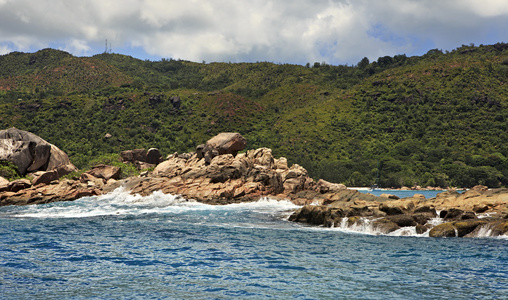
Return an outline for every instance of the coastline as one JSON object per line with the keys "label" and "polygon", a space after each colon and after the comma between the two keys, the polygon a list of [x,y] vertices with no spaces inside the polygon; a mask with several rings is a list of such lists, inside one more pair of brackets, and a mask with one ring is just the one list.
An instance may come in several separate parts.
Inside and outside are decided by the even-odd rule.
{"label": "coastline", "polygon": [[[429,232],[429,236],[439,237],[458,236],[474,236],[475,231],[487,228],[494,235],[508,235],[508,189],[489,189],[484,186],[477,186],[462,193],[454,189],[401,189],[397,190],[381,189],[370,191],[368,187],[351,187],[323,180],[315,181],[310,177],[306,169],[296,164],[289,166],[286,157],[274,158],[271,149],[265,148],[254,149],[240,153],[245,147],[246,141],[239,133],[223,133],[196,147],[196,152],[179,154],[174,154],[163,160],[158,151],[140,149],[122,152],[122,157],[128,157],[127,163],[155,166],[153,171],[146,171],[140,176],[118,180],[121,168],[104,165],[98,165],[74,179],[41,180],[47,175],[54,175],[55,171],[40,172],[32,182],[26,179],[12,181],[0,186],[0,205],[17,205],[40,204],[61,201],[70,201],[89,196],[105,195],[122,186],[131,194],[147,196],[160,192],[198,201],[205,204],[222,205],[245,202],[254,202],[264,197],[290,201],[294,204],[302,207],[293,213],[289,220],[314,225],[330,227],[343,226],[344,221],[349,227],[358,226],[367,219],[380,232],[386,234],[407,227],[415,227],[418,232]],[[431,221],[438,217],[447,222],[437,226]],[[156,164],[151,164],[146,160],[155,152]],[[488,214],[489,218],[482,218],[483,214]],[[134,157],[141,157],[142,161]]]}

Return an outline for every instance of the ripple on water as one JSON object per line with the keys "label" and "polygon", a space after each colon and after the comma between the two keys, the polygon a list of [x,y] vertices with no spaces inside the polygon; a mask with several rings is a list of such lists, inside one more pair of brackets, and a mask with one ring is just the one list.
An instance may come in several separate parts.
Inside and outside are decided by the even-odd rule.
{"label": "ripple on water", "polygon": [[[0,288],[4,298],[165,298],[172,297],[177,299],[272,298],[328,299],[343,298],[377,299],[382,298],[408,299],[469,298],[502,299],[508,292],[508,240],[496,239],[436,239],[416,237],[381,236],[342,232],[334,229],[309,227],[285,221],[288,203],[277,208],[277,204],[269,201],[246,205],[215,207],[179,202],[173,198],[160,195],[150,198],[131,198],[118,195],[111,198],[102,197],[100,203],[94,198],[50,206],[0,208]],[[122,207],[122,215],[112,213]]]}

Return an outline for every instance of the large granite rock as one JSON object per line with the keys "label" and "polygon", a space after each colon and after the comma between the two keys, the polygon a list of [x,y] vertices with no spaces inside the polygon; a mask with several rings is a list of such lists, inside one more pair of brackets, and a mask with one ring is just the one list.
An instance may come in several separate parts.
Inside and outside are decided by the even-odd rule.
{"label": "large granite rock", "polygon": [[138,149],[122,151],[120,155],[123,162],[126,163],[131,163],[135,165],[138,170],[148,169],[149,168],[154,167],[158,164],[163,161],[162,155],[160,151],[156,148],[150,148],[148,151],[142,148],[143,149]]}
{"label": "large granite rock", "polygon": [[146,163],[156,165],[163,161],[162,155],[160,151],[156,148],[151,148],[147,151],[146,158]]}
{"label": "large granite rock", "polygon": [[65,165],[74,171],[78,169],[71,164],[66,153],[57,147],[49,143],[32,133],[14,128],[10,128],[6,130],[0,130],[0,160],[9,161],[16,165],[21,176],[31,172],[42,171],[48,171],[53,170]]}
{"label": "large granite rock", "polygon": [[109,180],[110,179],[115,179],[115,180],[119,179],[119,178],[121,174],[121,170],[119,167],[106,165],[101,164],[101,165],[94,166],[92,169],[84,173],[89,174],[95,178],[99,178],[104,179],[105,182]]}
{"label": "large granite rock", "polygon": [[18,179],[11,181],[8,185],[8,191],[16,193],[17,192],[21,190],[23,190],[32,186],[31,182],[29,180],[25,179]]}
{"label": "large granite rock", "polygon": [[206,144],[197,146],[196,151],[198,158],[204,158],[206,163],[209,164],[213,158],[219,155],[228,154],[232,154],[234,157],[240,151],[245,149],[247,143],[245,138],[238,133],[220,133],[206,142]]}
{"label": "large granite rock", "polygon": [[333,192],[331,193],[342,191],[340,190],[345,190],[347,187],[345,185],[341,184],[331,183],[322,179],[321,178],[318,182],[317,181],[316,188],[321,194]]}
{"label": "large granite rock", "polygon": [[59,178],[57,170],[52,170],[50,171],[41,171],[37,172],[34,174],[35,176],[32,182],[33,185],[44,184],[50,184],[53,180],[58,180]]}
{"label": "large granite rock", "polygon": [[219,155],[226,154],[231,154],[236,155],[237,152],[245,149],[246,145],[246,139],[238,133],[221,133],[216,136],[212,138],[207,141],[206,145],[218,151]]}

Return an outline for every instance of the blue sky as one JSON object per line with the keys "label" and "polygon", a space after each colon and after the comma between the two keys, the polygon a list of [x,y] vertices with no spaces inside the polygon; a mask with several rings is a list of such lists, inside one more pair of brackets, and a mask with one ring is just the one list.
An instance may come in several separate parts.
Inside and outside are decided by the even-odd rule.
{"label": "blue sky", "polygon": [[49,47],[64,50],[78,56],[89,56],[104,52],[106,38],[111,45],[112,51],[142,59],[157,60],[169,58],[197,61],[249,62],[264,61],[303,64],[323,61],[332,64],[355,64],[364,57],[374,60],[381,56],[403,54],[410,56],[423,54],[431,49],[452,50],[464,44],[491,44],[508,41],[508,1],[504,0],[274,0],[188,0],[184,1],[162,0],[0,0],[0,55],[15,51],[32,52]]}

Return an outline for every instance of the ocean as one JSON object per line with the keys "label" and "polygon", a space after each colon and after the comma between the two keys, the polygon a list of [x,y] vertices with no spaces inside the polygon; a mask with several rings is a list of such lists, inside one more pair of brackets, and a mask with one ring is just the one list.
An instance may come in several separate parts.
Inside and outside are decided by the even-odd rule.
{"label": "ocean", "polygon": [[0,207],[0,299],[286,299],[508,299],[508,238],[430,238],[408,230],[381,236],[368,228],[350,229],[315,227],[290,222],[286,219],[298,207],[287,201],[277,201],[266,198],[253,203],[212,206],[157,192],[148,197],[133,196],[119,190],[107,195],[83,198],[72,202],[60,202],[41,205]]}

